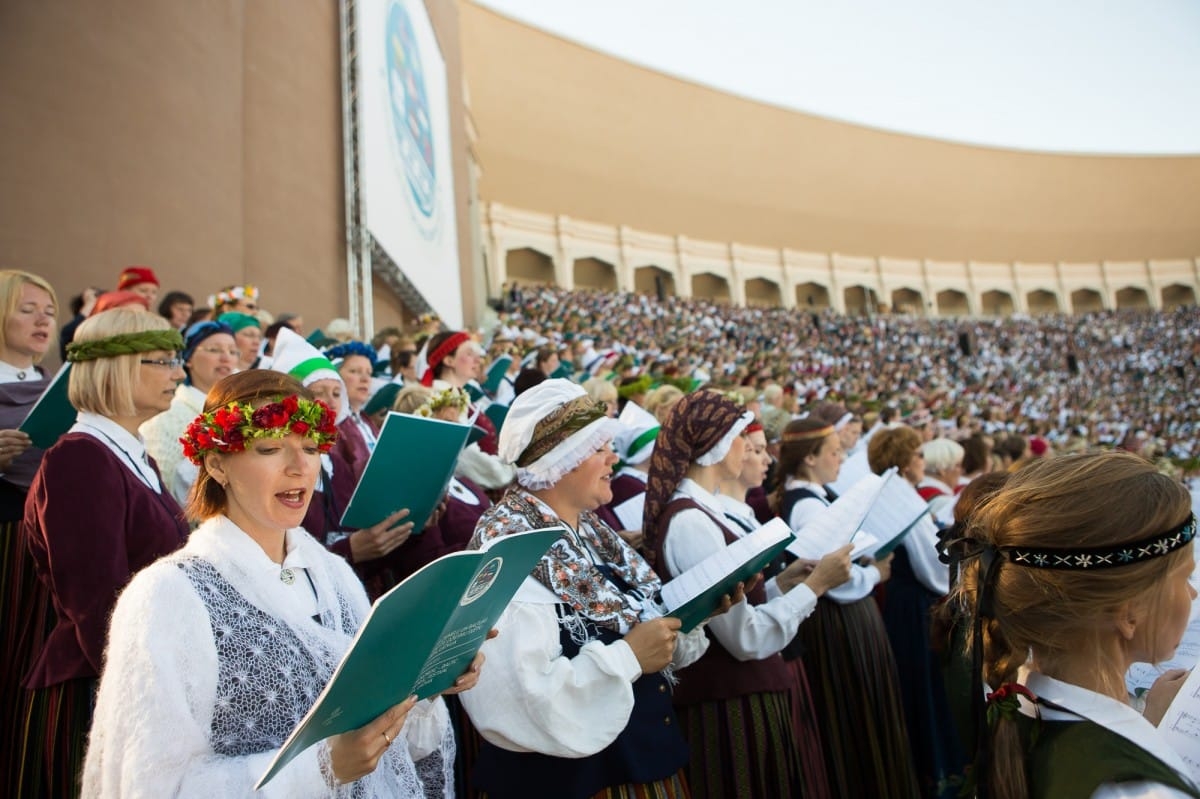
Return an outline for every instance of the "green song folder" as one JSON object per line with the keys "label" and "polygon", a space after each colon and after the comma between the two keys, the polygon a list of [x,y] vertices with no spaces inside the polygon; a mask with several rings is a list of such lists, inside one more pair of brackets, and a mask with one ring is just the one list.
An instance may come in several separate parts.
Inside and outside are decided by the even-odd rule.
{"label": "green song folder", "polygon": [[661,596],[670,616],[681,619],[681,632],[688,633],[710,616],[719,605],[723,597],[733,593],[738,582],[745,582],[761,571],[775,558],[781,554],[794,537],[784,520],[777,518],[715,553],[663,585]]}
{"label": "green song folder", "polygon": [[501,355],[488,367],[482,387],[489,395],[495,395],[505,374],[512,363],[513,359],[512,355]]}
{"label": "green song folder", "polygon": [[30,436],[33,446],[43,449],[47,449],[57,442],[59,438],[69,430],[76,420],[77,412],[68,399],[68,388],[71,363],[67,362],[60,368],[18,429]]}
{"label": "green song folder", "polygon": [[421,700],[446,691],[469,666],[492,627],[548,548],[566,531],[559,526],[494,538],[482,550],[451,553],[429,564],[376,600],[350,647],[312,708],[295,728],[256,785],[257,791],[302,751],[325,738],[361,727],[415,693]]}
{"label": "green song folder", "polygon": [[472,426],[389,411],[367,464],[343,515],[341,525],[345,528],[365,528],[376,524],[392,513],[403,508],[411,510],[407,520],[414,523],[414,534],[419,534],[443,496],[454,472],[456,461],[471,432]]}

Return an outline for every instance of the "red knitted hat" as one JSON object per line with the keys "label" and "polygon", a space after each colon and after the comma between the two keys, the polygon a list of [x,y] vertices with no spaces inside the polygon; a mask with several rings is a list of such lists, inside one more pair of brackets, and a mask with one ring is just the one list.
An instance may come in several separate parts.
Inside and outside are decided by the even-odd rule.
{"label": "red knitted hat", "polygon": [[125,290],[142,283],[151,283],[158,287],[160,284],[152,269],[144,266],[131,266],[126,268],[121,272],[116,290]]}

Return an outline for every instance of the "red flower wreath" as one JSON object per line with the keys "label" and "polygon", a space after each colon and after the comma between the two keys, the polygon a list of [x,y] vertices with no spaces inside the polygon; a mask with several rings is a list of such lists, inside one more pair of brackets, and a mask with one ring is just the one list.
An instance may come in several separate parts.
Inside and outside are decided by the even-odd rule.
{"label": "red flower wreath", "polygon": [[334,414],[326,404],[318,400],[307,400],[292,394],[277,402],[269,403],[256,408],[235,402],[196,417],[180,440],[185,456],[198,466],[207,452],[234,453],[244,451],[247,441],[262,438],[282,438],[292,432],[313,439],[321,452],[328,452],[336,441],[337,433]]}

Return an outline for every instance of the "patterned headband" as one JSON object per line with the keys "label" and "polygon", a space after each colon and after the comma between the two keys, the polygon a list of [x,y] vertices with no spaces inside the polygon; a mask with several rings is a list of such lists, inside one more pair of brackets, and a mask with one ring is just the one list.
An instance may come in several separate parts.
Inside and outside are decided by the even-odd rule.
{"label": "patterned headband", "polygon": [[946,542],[941,558],[945,562],[960,562],[987,554],[994,558],[1030,568],[1075,571],[1085,571],[1119,567],[1149,560],[1166,555],[1185,546],[1195,538],[1197,524],[1195,515],[1190,513],[1183,523],[1169,530],[1138,541],[1111,546],[1066,549],[1011,546],[997,546],[964,536]]}
{"label": "patterned headband", "polygon": [[585,395],[577,397],[556,408],[536,423],[530,443],[517,459],[516,465],[523,468],[527,467],[549,452],[576,432],[597,420],[607,417],[607,407]]}
{"label": "patterned headband", "polygon": [[99,339],[87,341],[74,341],[67,345],[67,360],[71,362],[80,362],[159,350],[176,352],[183,348],[183,338],[177,330],[151,330],[139,332],[119,334]]}
{"label": "patterned headband", "polygon": [[782,436],[782,442],[786,443],[824,438],[834,433],[836,428],[832,425],[828,425],[823,427],[812,430],[785,432]]}

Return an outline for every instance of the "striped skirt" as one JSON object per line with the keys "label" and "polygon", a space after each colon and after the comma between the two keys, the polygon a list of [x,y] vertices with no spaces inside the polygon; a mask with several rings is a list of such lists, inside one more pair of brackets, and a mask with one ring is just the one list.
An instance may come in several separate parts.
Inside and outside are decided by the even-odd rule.
{"label": "striped skirt", "polygon": [[804,650],[803,659],[824,744],[826,769],[833,795],[840,797],[879,797],[883,799],[908,799],[920,796],[907,735],[895,660],[875,601],[870,597],[845,605],[821,597],[813,614],[801,625],[799,634]]}
{"label": "striped skirt", "polygon": [[20,711],[26,705],[28,692],[22,687],[22,681],[56,621],[45,591],[37,576],[32,559],[16,520],[0,523],[0,638],[3,642],[4,657],[0,657],[0,708],[4,708],[3,725],[0,729],[0,796],[26,796],[20,790],[23,772],[28,770],[24,717]]}
{"label": "striped skirt", "polygon": [[689,799],[692,795],[688,789],[683,770],[669,778],[645,784],[616,786],[607,788],[594,795],[593,799]]}
{"label": "striped skirt", "polygon": [[94,709],[94,694],[97,683],[95,679],[79,679],[28,692],[20,716],[23,723],[25,763],[20,775],[18,791],[12,796],[69,798],[78,796],[88,734]]}
{"label": "striped skirt", "polygon": [[697,799],[737,799],[743,797],[807,797],[799,753],[793,733],[789,700],[785,692],[752,694],[729,700],[719,700],[675,707],[691,752],[686,770],[691,795]]}
{"label": "striped skirt", "polygon": [[802,659],[797,658],[786,662],[793,681],[789,690],[794,734],[801,763],[802,775],[805,785],[804,795],[810,799],[833,799],[825,765],[825,751],[809,685]]}
{"label": "striped skirt", "polygon": [[[691,795],[688,790],[687,783],[682,770],[678,773],[668,778],[650,783],[611,786],[595,794],[591,799],[690,799]],[[486,799],[488,794],[482,792],[469,794],[480,799]]]}

